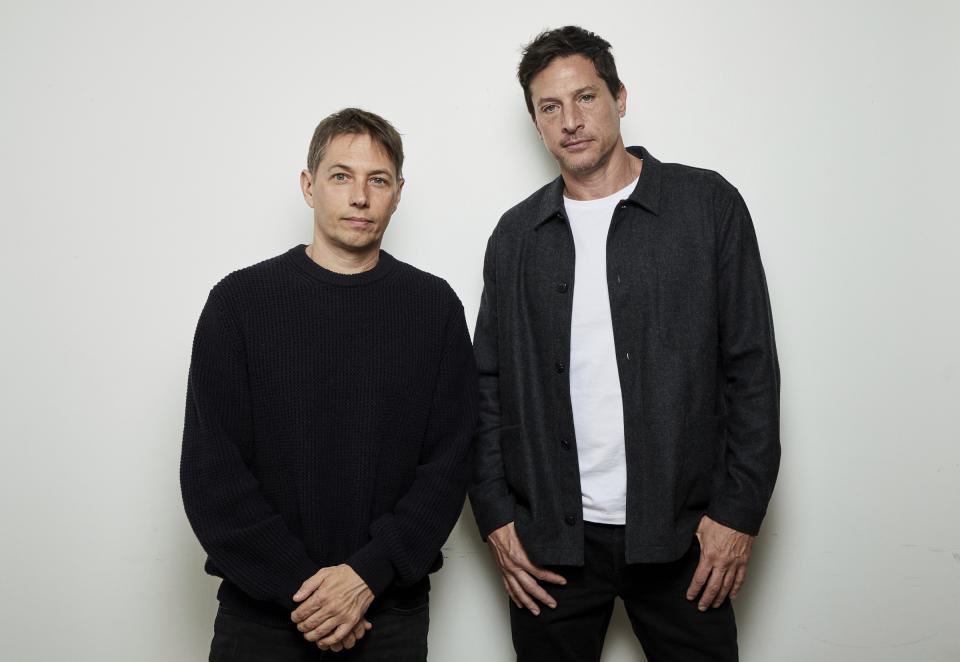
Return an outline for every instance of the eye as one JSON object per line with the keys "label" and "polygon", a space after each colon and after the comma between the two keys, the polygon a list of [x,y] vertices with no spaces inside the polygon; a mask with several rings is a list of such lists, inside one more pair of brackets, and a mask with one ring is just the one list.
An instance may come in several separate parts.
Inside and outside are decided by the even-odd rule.
{"label": "eye", "polygon": [[548,104],[540,108],[542,114],[548,114],[554,112],[558,108],[557,104]]}
{"label": "eye", "polygon": [[348,177],[347,177],[346,173],[338,172],[339,173],[334,173],[332,177],[334,181],[339,182],[343,182],[347,181]]}
{"label": "eye", "polygon": [[372,183],[379,186],[385,185],[389,184],[385,178],[381,177],[374,177],[370,179]]}
{"label": "eye", "polygon": [[595,99],[596,95],[594,94],[588,94],[581,95],[580,100],[582,101],[589,102]]}

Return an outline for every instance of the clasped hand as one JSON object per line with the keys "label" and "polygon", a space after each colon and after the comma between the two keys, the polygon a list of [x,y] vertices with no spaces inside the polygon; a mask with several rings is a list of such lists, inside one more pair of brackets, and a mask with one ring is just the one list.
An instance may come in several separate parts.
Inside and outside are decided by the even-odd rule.
{"label": "clasped hand", "polygon": [[338,651],[352,648],[372,626],[364,617],[367,609],[375,597],[367,585],[348,564],[323,568],[303,583],[292,599],[301,604],[291,613],[291,617],[306,640],[313,642],[322,650]]}

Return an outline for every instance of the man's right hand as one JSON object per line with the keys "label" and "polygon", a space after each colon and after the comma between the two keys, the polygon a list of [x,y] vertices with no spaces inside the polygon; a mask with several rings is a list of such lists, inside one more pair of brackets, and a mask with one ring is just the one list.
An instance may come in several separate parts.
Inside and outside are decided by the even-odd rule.
{"label": "man's right hand", "polygon": [[321,568],[317,573],[303,582],[293,599],[301,604],[291,613],[291,617],[306,640],[315,643],[322,650],[330,649],[337,652],[343,648],[351,648],[371,627],[364,615],[374,598],[372,591],[348,564]]}
{"label": "man's right hand", "polygon": [[513,521],[489,533],[488,539],[489,546],[500,571],[503,583],[511,599],[518,608],[527,608],[535,615],[539,615],[540,609],[537,600],[552,608],[556,608],[556,601],[536,580],[562,585],[566,584],[565,578],[555,573],[533,564],[529,559],[517,535]]}

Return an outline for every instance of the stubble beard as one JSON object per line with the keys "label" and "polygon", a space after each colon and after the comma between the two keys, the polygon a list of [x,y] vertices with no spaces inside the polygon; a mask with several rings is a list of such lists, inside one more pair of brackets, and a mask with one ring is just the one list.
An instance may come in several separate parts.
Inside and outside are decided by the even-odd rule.
{"label": "stubble beard", "polygon": [[601,154],[595,158],[585,161],[576,162],[562,156],[558,158],[562,170],[578,174],[587,174],[602,168],[609,161],[613,150],[609,150],[608,152]]}

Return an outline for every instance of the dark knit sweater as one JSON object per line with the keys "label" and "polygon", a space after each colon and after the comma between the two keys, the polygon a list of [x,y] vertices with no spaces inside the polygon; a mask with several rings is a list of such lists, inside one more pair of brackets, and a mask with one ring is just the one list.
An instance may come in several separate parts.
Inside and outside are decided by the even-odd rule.
{"label": "dark knit sweater", "polygon": [[231,274],[213,288],[198,321],[189,376],[181,464],[182,495],[189,520],[208,556],[206,571],[223,578],[219,596],[222,603],[257,620],[289,624],[292,597],[303,581],[325,566],[348,563],[378,596],[416,583],[441,565],[440,549],[462,509],[468,474],[468,448],[476,421],[477,387],[475,364],[461,304],[447,282],[400,262],[384,251],[373,270],[346,276],[320,268],[300,245],[279,256]]}

